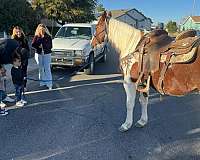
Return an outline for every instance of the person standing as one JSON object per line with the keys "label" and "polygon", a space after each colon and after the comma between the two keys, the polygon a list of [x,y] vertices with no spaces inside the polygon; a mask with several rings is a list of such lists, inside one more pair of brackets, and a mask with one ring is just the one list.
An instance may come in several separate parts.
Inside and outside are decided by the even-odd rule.
{"label": "person standing", "polygon": [[5,108],[6,106],[7,105],[3,102],[7,96],[6,92],[4,91],[6,90],[5,87],[6,71],[3,65],[0,65],[0,115],[3,116],[8,114],[8,113]]}
{"label": "person standing", "polygon": [[44,24],[39,24],[36,29],[34,38],[33,39],[32,43],[32,47],[36,49],[35,57],[36,61],[39,66],[39,72],[40,86],[44,86],[45,85],[50,89],[52,89],[52,77],[50,65],[51,61],[51,55],[52,43],[52,39],[50,34],[47,28]]}
{"label": "person standing", "polygon": [[25,80],[24,81],[24,88],[26,91],[26,87],[27,79],[26,81],[27,73],[28,62],[30,49],[28,43],[28,42],[23,31],[21,27],[17,26],[13,28],[13,32],[11,38],[16,40],[19,44],[19,46],[18,50],[20,50],[21,61],[22,61],[21,63],[22,69],[24,73]]}
{"label": "person standing", "polygon": [[15,100],[9,97],[6,92],[6,78],[7,80],[6,73],[6,69],[5,69],[3,64],[0,64],[0,115],[3,111],[3,115],[5,110],[4,109],[2,111],[2,107],[3,108],[6,106],[5,102],[9,102],[11,103],[15,101]]}
{"label": "person standing", "polygon": [[24,76],[24,72],[22,68],[21,62],[21,58],[19,54],[18,56],[17,53],[13,58],[13,67],[11,69],[12,82],[13,82],[15,89],[16,102],[16,106],[20,107],[25,106],[23,105],[27,103],[28,102],[23,99],[25,98],[23,92],[24,94],[24,81],[25,77]]}

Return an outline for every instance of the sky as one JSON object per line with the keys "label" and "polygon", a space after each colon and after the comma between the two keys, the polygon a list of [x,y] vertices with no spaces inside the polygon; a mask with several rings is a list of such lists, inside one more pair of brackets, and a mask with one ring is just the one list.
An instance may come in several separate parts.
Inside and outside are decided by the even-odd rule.
{"label": "sky", "polygon": [[146,16],[150,18],[155,22],[163,22],[165,23],[171,20],[175,21],[179,23],[184,17],[194,15],[200,15],[200,0],[98,0],[99,3],[103,4],[104,8],[108,10],[121,9],[130,9],[135,8],[141,12]]}

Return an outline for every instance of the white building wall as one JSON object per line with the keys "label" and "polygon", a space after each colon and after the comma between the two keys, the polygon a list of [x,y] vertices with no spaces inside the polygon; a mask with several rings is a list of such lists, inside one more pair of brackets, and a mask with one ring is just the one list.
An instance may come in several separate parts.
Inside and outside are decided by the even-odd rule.
{"label": "white building wall", "polygon": [[131,10],[127,13],[136,19],[139,20],[141,20],[145,18],[144,16],[135,10]]}
{"label": "white building wall", "polygon": [[125,14],[126,15],[123,15],[117,18],[117,19],[130,25],[134,27],[138,27],[136,25],[136,21],[129,16]]}
{"label": "white building wall", "polygon": [[133,10],[128,11],[128,13],[116,18],[117,19],[130,25],[135,27],[136,28],[144,30],[145,28],[145,30],[149,30],[150,32],[151,28],[151,23],[150,19],[148,19],[143,15],[137,11],[133,9]]}
{"label": "white building wall", "polygon": [[150,31],[151,29],[151,20],[149,19],[145,19],[145,25],[144,25],[146,30]]}
{"label": "white building wall", "polygon": [[140,29],[145,30],[143,29],[147,30],[151,30],[151,23],[150,19],[148,19],[143,15],[135,10],[131,10],[127,13],[129,14],[133,17],[138,20],[138,29]]}

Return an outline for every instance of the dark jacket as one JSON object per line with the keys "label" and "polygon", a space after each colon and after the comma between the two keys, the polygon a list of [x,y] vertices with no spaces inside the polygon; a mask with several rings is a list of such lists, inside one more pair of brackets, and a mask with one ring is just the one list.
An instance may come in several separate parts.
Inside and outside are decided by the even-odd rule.
{"label": "dark jacket", "polygon": [[19,44],[21,48],[24,48],[28,50],[29,51],[30,51],[29,44],[28,46],[28,41],[26,40],[24,36],[20,37],[15,36],[12,38],[16,40],[17,41],[18,41]]}
{"label": "dark jacket", "polygon": [[24,38],[26,37],[20,37],[20,38],[16,36],[12,38],[15,39],[19,44],[20,45],[19,48],[20,52],[19,50],[18,54],[19,52],[22,60],[22,64],[27,63],[28,62],[30,47],[29,49],[28,41]]}
{"label": "dark jacket", "polygon": [[42,44],[43,49],[44,53],[44,54],[48,54],[51,53],[52,45],[52,40],[51,36],[50,36],[47,34],[45,34],[43,38],[36,36],[34,36],[32,43],[32,47],[36,49],[36,53],[41,54],[42,52],[42,48],[38,47]]}
{"label": "dark jacket", "polygon": [[0,64],[7,64],[12,63],[12,56],[14,52],[19,46],[19,45],[18,41],[17,41],[13,39],[0,39]]}
{"label": "dark jacket", "polygon": [[11,69],[11,73],[13,84],[16,85],[22,86],[24,83],[24,73],[22,69],[22,67],[19,67],[17,68],[13,66]]}

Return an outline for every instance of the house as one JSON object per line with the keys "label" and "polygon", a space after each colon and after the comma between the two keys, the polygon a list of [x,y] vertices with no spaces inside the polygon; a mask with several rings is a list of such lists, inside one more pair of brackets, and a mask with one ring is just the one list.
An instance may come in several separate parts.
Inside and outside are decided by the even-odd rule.
{"label": "house", "polygon": [[131,10],[126,9],[116,10],[112,10],[110,11],[112,15],[112,18],[114,18],[118,20],[126,23],[132,26],[133,26],[138,29],[145,30],[151,30],[151,28],[152,20],[149,18],[145,16],[144,15],[144,14],[140,12],[136,9],[135,8],[133,9],[129,9]]}
{"label": "house", "polygon": [[190,16],[188,17],[184,20],[182,24],[180,24],[180,30],[182,31],[192,29],[199,30],[200,32],[200,16]]}

